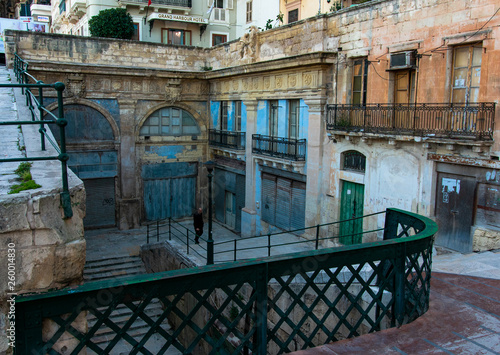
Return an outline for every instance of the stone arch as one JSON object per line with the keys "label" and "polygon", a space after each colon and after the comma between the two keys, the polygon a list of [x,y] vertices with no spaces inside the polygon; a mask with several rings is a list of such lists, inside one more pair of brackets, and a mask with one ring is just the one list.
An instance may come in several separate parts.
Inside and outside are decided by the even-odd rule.
{"label": "stone arch", "polygon": [[155,112],[164,108],[178,108],[185,111],[193,117],[200,130],[200,135],[205,135],[207,131],[207,127],[200,113],[192,108],[192,107],[185,104],[180,103],[176,102],[175,104],[162,103],[154,106],[150,108],[138,122],[136,128],[136,137],[139,137],[141,128],[150,116],[155,113]]}
{"label": "stone arch", "polygon": [[[65,116],[68,120],[68,125],[66,129],[69,142],[74,139],[76,128],[68,115],[73,113],[67,113],[67,109],[76,112],[75,108],[79,107],[84,108],[81,112],[85,114],[85,109],[88,112],[96,111],[98,115],[94,115],[84,118],[83,126],[91,128],[88,130],[84,128],[78,131],[84,134],[82,141],[107,141],[120,142],[120,132],[118,126],[110,113],[99,105],[89,100],[81,99],[65,99],[64,103],[65,111]],[[57,101],[47,106],[47,110],[54,112],[57,108]],[[98,119],[104,119],[100,123]]]}

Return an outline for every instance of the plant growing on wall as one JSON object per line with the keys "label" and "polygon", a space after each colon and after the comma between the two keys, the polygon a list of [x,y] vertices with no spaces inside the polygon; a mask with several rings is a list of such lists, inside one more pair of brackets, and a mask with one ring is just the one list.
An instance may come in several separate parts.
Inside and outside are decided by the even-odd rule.
{"label": "plant growing on wall", "polygon": [[13,194],[22,191],[30,189],[35,189],[41,187],[41,185],[37,184],[32,178],[30,170],[32,164],[28,162],[22,162],[14,172],[21,178],[21,183],[13,185],[10,189],[9,194]]}
{"label": "plant growing on wall", "polygon": [[131,39],[134,33],[134,24],[131,16],[124,8],[114,8],[100,11],[98,15],[92,17],[89,21],[89,29],[92,37],[100,37],[124,39]]}

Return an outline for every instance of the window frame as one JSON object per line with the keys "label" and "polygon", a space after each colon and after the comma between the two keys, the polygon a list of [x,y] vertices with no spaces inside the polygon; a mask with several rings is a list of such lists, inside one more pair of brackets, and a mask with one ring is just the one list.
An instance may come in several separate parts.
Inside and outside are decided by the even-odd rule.
{"label": "window frame", "polygon": [[[172,137],[189,136],[196,136],[201,134],[201,130],[196,119],[195,119],[191,113],[179,107],[171,106],[158,109],[148,116],[142,124],[139,130],[139,136],[168,136]],[[196,127],[196,132],[185,132],[185,127]],[[151,133],[150,127],[157,127],[157,133]],[[194,124],[190,125],[185,125],[184,120],[189,120]],[[156,124],[148,124],[153,119],[157,119],[158,123]],[[174,114],[174,110],[178,110],[180,114],[177,118]],[[148,128],[148,132],[144,134],[143,130],[146,126]],[[168,126],[168,132],[167,134],[163,128]],[[181,131],[177,133],[174,131],[175,127]],[[165,111],[168,111],[168,115],[164,115]],[[178,124],[174,124],[176,123],[175,119],[177,119]],[[168,120],[168,124],[163,123]]]}
{"label": "window frame", "polygon": [[[351,104],[356,105],[362,105],[362,106],[366,105],[367,90],[368,70],[369,62],[367,57],[353,59],[352,63],[353,67],[352,71],[351,90]],[[357,78],[360,78],[360,90],[355,90],[355,82]],[[360,64],[361,71],[361,75],[356,75],[356,66]],[[355,93],[359,93],[359,102],[355,102]]]}
{"label": "window frame", "polygon": [[246,23],[251,23],[252,21],[252,16],[253,0],[251,0],[246,2]]}
{"label": "window frame", "polygon": [[229,109],[229,102],[227,101],[221,101],[220,112],[220,120],[219,122],[221,131],[227,131],[228,129],[228,123],[229,119],[228,115]]}
{"label": "window frame", "polygon": [[[190,30],[181,29],[173,28],[162,28],[161,34],[161,38],[162,44],[182,45],[183,46],[191,46],[192,40],[192,31]],[[182,37],[184,43],[186,34],[189,34],[189,43],[178,44],[170,43],[172,42],[171,37],[171,31],[174,32],[174,31],[178,31],[182,32]],[[163,41],[165,40],[165,31],[167,34],[167,42]]]}
{"label": "window frame", "polygon": [[241,132],[242,122],[242,101],[240,100],[234,102],[234,110],[235,114],[234,125],[234,130],[237,132]]}
{"label": "window frame", "polygon": [[[287,16],[288,24],[293,23],[299,21],[300,17],[299,14],[299,8],[295,8],[287,11]],[[290,15],[292,12],[296,12],[296,20],[292,21],[290,21]]]}
{"label": "window frame", "polygon": [[[360,152],[356,150],[348,150],[341,153],[341,170],[345,171],[349,171],[358,173],[365,174],[366,170],[366,156]],[[347,162],[348,158],[352,158],[352,164]],[[359,162],[355,162],[356,158],[360,160]]]}
{"label": "window frame", "polygon": [[[454,46],[453,49],[452,68],[451,79],[451,90],[450,103],[462,103],[467,104],[479,102],[479,96],[482,60],[483,49],[482,42],[476,42],[464,45]],[[467,66],[456,66],[457,56],[457,51],[465,48],[469,49],[468,50]],[[466,69],[466,78],[461,80],[465,80],[465,86],[454,85],[458,82],[455,77],[456,71]],[[459,90],[465,90],[464,98],[464,102],[458,101],[455,93]],[[473,85],[473,76],[475,68],[479,68],[479,77],[477,85]],[[471,100],[471,95],[472,89],[476,89],[478,91],[477,100]],[[474,65],[475,55],[479,51],[480,56],[479,65]],[[479,49],[476,53],[475,49]]]}
{"label": "window frame", "polygon": [[[299,135],[299,130],[300,108],[300,99],[289,99],[288,102],[288,138],[293,139],[298,139]],[[293,129],[295,132],[293,135]]]}
{"label": "window frame", "polygon": [[278,137],[278,125],[279,117],[278,113],[279,107],[279,101],[277,100],[269,100],[269,136],[274,137]]}
{"label": "window frame", "polygon": [[[227,42],[227,38],[228,38],[227,34],[222,34],[212,33],[212,46],[219,45],[217,44],[222,44]],[[222,37],[223,39],[224,40],[220,43],[214,43],[216,42],[215,39],[217,37]]]}

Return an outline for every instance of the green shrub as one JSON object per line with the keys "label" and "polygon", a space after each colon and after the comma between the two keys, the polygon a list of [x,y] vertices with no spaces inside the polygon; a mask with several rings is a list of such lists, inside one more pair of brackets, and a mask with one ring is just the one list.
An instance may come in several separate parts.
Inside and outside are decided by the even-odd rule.
{"label": "green shrub", "polygon": [[98,15],[92,17],[89,21],[89,29],[92,37],[100,37],[124,39],[131,39],[134,34],[134,24],[131,15],[124,9],[118,8],[109,9],[100,11]]}

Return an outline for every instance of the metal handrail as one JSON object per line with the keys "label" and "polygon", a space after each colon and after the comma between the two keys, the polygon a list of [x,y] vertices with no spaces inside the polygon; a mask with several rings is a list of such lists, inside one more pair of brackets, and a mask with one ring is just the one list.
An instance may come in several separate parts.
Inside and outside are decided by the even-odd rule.
{"label": "metal handrail", "polygon": [[[164,236],[170,241],[174,239],[176,240],[186,247],[186,253],[189,255],[191,251],[193,252],[203,259],[207,260],[207,254],[203,255],[191,245],[195,244],[195,232],[169,217],[165,219],[153,221],[145,223],[146,227],[147,244],[149,244],[151,239],[156,239],[156,243],[162,240],[161,236]],[[198,244],[198,247],[207,253],[209,251],[202,244]],[[206,239],[200,237],[199,240],[207,243]]]}
{"label": "metal handrail", "polygon": [[[61,163],[62,175],[62,183],[61,202],[64,212],[64,217],[69,218],[73,216],[69,191],[67,167],[67,163],[69,157],[66,151],[66,140],[65,127],[68,121],[64,118],[63,93],[65,85],[59,81],[53,84],[45,84],[41,81],[36,80],[33,76],[28,73],[28,63],[20,58],[16,53],[14,56],[14,73],[19,84],[0,84],[0,87],[21,88],[23,93],[26,97],[26,104],[31,114],[31,120],[0,122],[0,125],[40,125],[39,129],[41,144],[41,151],[45,151],[46,147],[45,140],[48,140],[58,154],[57,156],[40,156],[17,158],[0,159],[0,162],[17,162],[38,161],[59,160]],[[58,111],[57,116],[45,108],[44,104],[44,89],[54,89],[57,94]],[[51,136],[46,134],[45,124],[54,124],[59,127],[60,135],[60,145],[51,139]],[[37,95],[33,94],[33,89],[38,91]],[[29,83],[34,80],[37,83]]]}
{"label": "metal handrail", "polygon": [[[203,242],[194,247],[195,234],[194,230],[188,228],[174,219],[170,218],[145,223],[147,229],[146,236],[148,245],[151,240],[156,239],[156,242],[175,239],[186,247],[187,254],[193,252],[199,256],[202,260],[214,260],[214,256],[231,253],[234,256],[230,259],[217,259],[215,263],[231,262],[245,259],[237,256],[243,252],[249,250],[267,249],[266,256],[279,255],[284,253],[279,251],[279,247],[295,245],[311,245],[311,250],[317,250],[322,248],[326,248],[324,241],[336,241],[342,244],[346,240],[356,237],[372,233],[379,233],[383,231],[383,228],[377,228],[349,234],[329,235],[322,237],[320,232],[323,227],[332,227],[346,223],[348,224],[358,220],[365,220],[370,217],[382,215],[387,211],[382,211],[366,215],[349,219],[326,223],[298,229],[263,234],[249,237],[237,238],[218,242],[214,242],[214,251],[212,255],[209,254],[210,249],[203,246],[207,239],[200,237],[199,240]],[[289,241],[279,242],[276,237],[290,234],[301,235],[306,233],[312,230],[315,236],[313,239],[303,238],[297,241]],[[250,242],[255,241],[251,247],[241,247],[242,242]],[[204,251],[206,255],[202,255],[197,249]],[[265,241],[264,245],[258,245],[261,240]],[[231,248],[223,248],[229,244]]]}
{"label": "metal handrail", "polygon": [[490,102],[470,103],[465,104],[457,103],[387,104],[372,104],[360,105],[336,104],[327,106],[327,130],[388,134],[417,135],[436,137],[476,139],[492,140],[494,131],[495,103]]}

